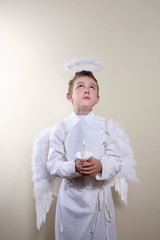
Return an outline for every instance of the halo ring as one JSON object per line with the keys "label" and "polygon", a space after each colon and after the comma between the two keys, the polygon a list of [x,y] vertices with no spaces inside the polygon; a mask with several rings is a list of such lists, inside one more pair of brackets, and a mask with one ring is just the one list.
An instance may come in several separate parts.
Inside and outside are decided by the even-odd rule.
{"label": "halo ring", "polygon": [[73,73],[82,71],[83,70],[87,71],[96,72],[102,70],[104,68],[103,64],[90,58],[82,58],[80,59],[74,59],[71,61],[64,64],[64,68],[65,70]]}

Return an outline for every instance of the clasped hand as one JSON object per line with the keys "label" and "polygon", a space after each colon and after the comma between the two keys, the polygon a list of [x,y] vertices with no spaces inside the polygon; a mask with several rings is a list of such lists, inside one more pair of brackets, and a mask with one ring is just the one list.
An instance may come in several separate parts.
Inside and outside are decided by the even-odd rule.
{"label": "clasped hand", "polygon": [[75,164],[76,172],[80,173],[82,175],[89,176],[93,176],[98,173],[101,173],[102,171],[102,166],[101,161],[95,158],[91,157],[89,160],[85,161],[83,161],[79,159],[76,160]]}

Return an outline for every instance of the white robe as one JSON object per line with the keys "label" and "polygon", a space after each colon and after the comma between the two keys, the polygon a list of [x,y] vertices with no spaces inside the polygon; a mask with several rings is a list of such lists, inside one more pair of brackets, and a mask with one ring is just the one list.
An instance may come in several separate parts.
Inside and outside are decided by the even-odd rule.
{"label": "white robe", "polygon": [[[49,151],[47,164],[47,168],[52,175],[63,178],[59,192],[57,203],[56,212],[55,230],[56,240],[116,240],[116,231],[115,224],[114,209],[111,191],[111,179],[120,172],[122,166],[122,162],[119,155],[118,142],[116,136],[116,131],[113,121],[109,120],[107,124],[107,133],[105,133],[105,119],[96,115],[92,112],[85,116],[77,116],[73,111],[72,115],[64,120],[65,126],[65,132],[64,130],[62,121],[58,122],[51,130]],[[102,173],[91,177],[83,176],[75,171],[75,154],[82,149],[83,140],[85,140],[87,151],[92,152],[93,157],[101,160],[102,166]],[[107,141],[107,145],[105,149],[105,145]]]}

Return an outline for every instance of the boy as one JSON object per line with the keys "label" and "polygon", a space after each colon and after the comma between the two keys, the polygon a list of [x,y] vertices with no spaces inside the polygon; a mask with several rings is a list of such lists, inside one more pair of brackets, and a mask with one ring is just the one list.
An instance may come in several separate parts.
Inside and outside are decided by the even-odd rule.
{"label": "boy", "polygon": [[[92,239],[99,240],[116,240],[116,235],[114,211],[112,196],[110,187],[112,178],[122,169],[122,162],[118,153],[118,145],[115,127],[112,121],[108,121],[107,134],[105,131],[105,126],[106,122],[104,118],[95,115],[91,109],[99,102],[98,84],[92,72],[86,71],[77,72],[74,78],[69,84],[69,91],[66,98],[73,103],[73,111],[72,115],[64,120],[57,123],[51,131],[50,136],[50,144],[47,164],[47,168],[51,175],[63,178],[58,197],[56,211],[56,221],[55,226],[56,236],[56,240],[87,240]],[[92,156],[88,161],[83,161],[79,159],[75,159],[75,154],[82,149],[83,140],[85,140],[87,151],[92,152]],[[107,149],[105,147],[107,137]],[[66,127],[64,132],[63,123]]]}
{"label": "boy", "polygon": [[[92,72],[101,70],[104,65],[91,59],[81,58],[83,59],[75,59],[70,62],[65,64],[65,69],[75,73],[75,76],[69,83],[67,98],[73,104],[73,112],[70,117],[58,122],[54,127],[45,129],[36,139],[33,150],[32,162],[32,166],[34,186],[34,193],[36,204],[37,228],[40,229],[41,225],[46,219],[46,214],[49,210],[54,196],[58,196],[56,211],[55,230],[56,240],[116,240],[116,232],[115,225],[114,208],[111,191],[111,186],[115,185],[115,189],[121,195],[121,199],[127,204],[128,181],[133,182],[137,182],[135,167],[136,163],[129,139],[122,128],[111,120],[106,120],[105,118],[95,115],[92,109],[99,100],[99,88],[98,83]],[[90,153],[89,159],[84,158],[85,153]]]}

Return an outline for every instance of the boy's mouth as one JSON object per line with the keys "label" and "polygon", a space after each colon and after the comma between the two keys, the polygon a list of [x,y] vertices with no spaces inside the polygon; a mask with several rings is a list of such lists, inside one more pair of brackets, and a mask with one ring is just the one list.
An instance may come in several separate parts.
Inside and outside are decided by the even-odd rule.
{"label": "boy's mouth", "polygon": [[87,99],[90,100],[90,97],[86,96],[84,97],[83,98],[83,99]]}

